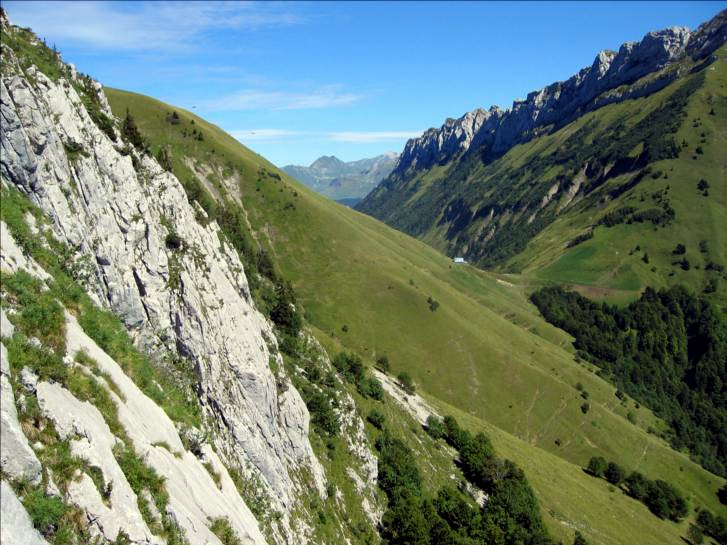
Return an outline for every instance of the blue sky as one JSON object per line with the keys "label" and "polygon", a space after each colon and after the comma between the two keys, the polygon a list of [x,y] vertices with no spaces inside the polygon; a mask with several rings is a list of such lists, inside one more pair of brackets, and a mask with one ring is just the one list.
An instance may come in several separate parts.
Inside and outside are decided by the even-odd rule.
{"label": "blue sky", "polygon": [[13,23],[30,27],[61,51],[65,60],[109,86],[136,91],[191,110],[218,125],[276,164],[308,164],[325,153],[348,161],[388,151],[401,151],[407,139],[477,107],[510,106],[512,101],[591,64],[598,50],[617,49],[625,41],[641,39],[646,32],[672,26],[696,27],[727,7],[727,2],[412,2],[152,3],[17,2],[2,2]]}

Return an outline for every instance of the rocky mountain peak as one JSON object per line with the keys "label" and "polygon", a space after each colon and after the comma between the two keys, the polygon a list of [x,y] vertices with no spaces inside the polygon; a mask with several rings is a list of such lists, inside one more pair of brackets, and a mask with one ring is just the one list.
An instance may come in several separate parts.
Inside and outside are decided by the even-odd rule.
{"label": "rocky mountain peak", "polygon": [[687,47],[687,52],[692,58],[699,59],[705,58],[718,48],[719,46],[727,41],[727,10],[724,10],[709,21],[701,25],[694,34]]}
{"label": "rocky mountain peak", "polygon": [[338,168],[345,163],[333,155],[329,156],[324,155],[315,160],[310,166],[309,168],[316,169],[331,169]]}
{"label": "rocky mountain peak", "polygon": [[468,150],[475,136],[487,122],[500,114],[500,109],[493,107],[489,110],[478,108],[466,113],[458,119],[449,118],[439,129],[433,128],[428,129],[421,137],[409,140],[394,169],[394,173],[402,173],[410,169],[422,169],[429,168],[438,162],[447,160],[456,154]]}
{"label": "rocky mountain peak", "polygon": [[322,156],[315,160],[310,166],[290,165],[283,167],[284,171],[319,193],[335,200],[346,199],[360,199],[365,195],[390,173],[399,155],[394,152],[388,152],[375,157],[345,162],[334,156]]}
{"label": "rocky mountain peak", "polygon": [[503,111],[495,107],[487,111],[479,108],[465,114],[458,119],[447,119],[439,129],[429,129],[419,137],[408,141],[391,177],[400,178],[451,160],[454,155],[467,152],[473,145],[477,147],[485,146],[489,154],[500,155],[516,144],[532,137],[541,127],[550,126],[559,127],[580,115],[614,101],[651,93],[662,88],[679,75],[678,70],[635,92],[601,97],[607,92],[623,85],[631,85],[646,75],[660,70],[687,54],[695,58],[704,58],[727,40],[727,11],[723,11],[694,32],[684,27],[675,27],[648,33],[639,42],[625,42],[617,52],[605,50],[597,54],[592,65],[581,70],[566,81],[553,83],[540,90],[529,93],[525,100],[515,100],[510,109]]}
{"label": "rocky mountain peak", "polygon": [[603,50],[598,53],[591,68],[591,72],[598,73],[602,77],[609,70],[614,58],[616,57],[617,53],[613,51],[609,50]]}

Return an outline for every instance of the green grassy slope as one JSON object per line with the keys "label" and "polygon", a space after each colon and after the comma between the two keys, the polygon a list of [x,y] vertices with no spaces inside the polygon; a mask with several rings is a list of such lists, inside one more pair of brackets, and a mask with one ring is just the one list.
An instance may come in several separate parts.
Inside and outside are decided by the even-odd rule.
{"label": "green grassy slope", "polygon": [[[691,72],[693,62],[684,59],[679,67],[684,75],[657,93],[644,97],[609,105],[581,117],[552,134],[547,134],[515,147],[500,158],[481,160],[478,150],[388,187],[380,186],[362,204],[367,211],[451,255],[466,255],[481,265],[505,271],[517,271],[540,280],[571,283],[600,288],[586,293],[623,300],[635,297],[643,287],[683,284],[700,293],[713,281],[717,289],[708,296],[723,306],[727,303],[727,274],[704,270],[709,261],[727,267],[727,190],[727,156],[723,151],[727,146],[727,45],[716,51],[717,60],[702,70]],[[624,207],[662,212],[668,203],[676,214],[671,224],[656,226],[650,221],[622,223],[610,228],[596,225],[603,216]],[[683,270],[671,253],[677,243],[686,244],[690,270]],[[606,157],[623,159],[616,175],[605,173],[599,161]],[[595,226],[593,238],[569,249],[566,244]],[[671,159],[665,150],[672,138],[679,147],[679,156]],[[567,190],[580,179],[583,185],[571,202]],[[708,196],[696,187],[703,178],[709,183]],[[707,252],[699,251],[700,240],[707,240]],[[550,189],[558,190],[550,201],[546,200]],[[634,188],[625,187],[642,174]],[[643,253],[649,253],[649,264],[642,262]]]}
{"label": "green grassy slope", "polygon": [[[723,481],[693,464],[686,455],[677,453],[644,429],[661,426],[647,410],[622,405],[614,395],[614,388],[597,377],[589,366],[574,361],[567,336],[542,321],[524,295],[528,287],[509,277],[500,278],[468,266],[455,266],[436,250],[375,220],[316,195],[212,125],[187,112],[177,109],[182,123],[173,126],[165,120],[174,108],[147,97],[110,89],[106,92],[117,117],[129,109],[155,149],[163,143],[171,153],[174,171],[182,180],[194,174],[183,156],[197,159],[207,170],[209,191],[240,196],[258,241],[272,251],[286,278],[291,279],[307,316],[324,345],[345,346],[371,359],[386,353],[395,373],[406,369],[427,394],[461,411],[514,446],[501,452],[531,472],[547,475],[550,464],[555,462],[564,480],[535,479],[534,486],[546,510],[563,513],[567,524],[591,528],[585,533],[597,543],[634,543],[626,537],[644,531],[642,543],[678,543],[682,528],[649,515],[635,516],[633,502],[618,499],[578,469],[595,453],[656,478],[664,478],[688,492],[700,504],[718,511],[715,492]],[[582,499],[571,494],[572,486],[571,482],[593,494],[594,505],[613,505],[615,517],[591,520],[578,513]],[[583,415],[577,382],[590,392],[590,413]],[[182,136],[182,130],[191,131],[192,127],[203,132],[203,141]],[[440,302],[439,310],[429,311],[428,296]],[[629,410],[637,415],[637,426],[625,419]],[[563,535],[564,530],[551,519],[552,527]]]}
{"label": "green grassy slope", "polygon": [[[653,171],[662,171],[668,178],[647,176],[640,184],[597,212],[577,209],[555,221],[531,241],[523,252],[510,261],[511,265],[539,278],[618,289],[637,290],[647,285],[663,286],[681,283],[700,293],[711,279],[717,280],[719,288],[713,296],[720,304],[725,304],[725,275],[705,269],[709,261],[723,265],[727,262],[727,156],[724,151],[727,147],[727,47],[718,52],[721,58],[705,71],[705,83],[689,99],[685,121],[675,136],[677,142],[687,144],[679,159],[658,161],[652,165]],[[673,224],[657,229],[650,223],[621,224],[610,228],[599,226],[594,231],[594,238],[570,249],[564,249],[565,244],[592,223],[595,218],[623,206],[639,206],[643,197],[646,202],[653,201],[652,194],[665,190],[677,216]],[[676,256],[672,253],[678,243],[685,244],[687,251],[685,256]],[[697,187],[700,179],[706,179],[710,186],[706,196]],[[690,261],[690,269],[686,271],[674,262],[685,257]],[[699,242],[707,240],[707,252],[700,251]],[[644,252],[649,256],[649,264],[643,262]],[[695,152],[699,146],[703,153]]]}

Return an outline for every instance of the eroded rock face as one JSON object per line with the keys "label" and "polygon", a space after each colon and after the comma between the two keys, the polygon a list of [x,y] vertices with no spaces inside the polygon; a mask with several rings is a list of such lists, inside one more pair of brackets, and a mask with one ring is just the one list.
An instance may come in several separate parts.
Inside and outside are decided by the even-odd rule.
{"label": "eroded rock face", "polygon": [[[214,442],[225,463],[258,476],[272,498],[275,509],[283,513],[284,527],[303,486],[315,488],[322,497],[325,490],[325,477],[308,441],[309,415],[300,395],[291,385],[281,394],[269,366],[269,358],[279,358],[272,328],[253,305],[242,264],[234,250],[222,241],[215,221],[202,226],[196,219],[205,213],[189,204],[180,182],[148,156],[138,155],[136,169],[130,155],[121,154],[122,142],[114,143],[93,123],[71,82],[61,79],[55,83],[31,67],[33,85],[21,72],[11,52],[3,46],[4,67],[0,89],[2,125],[0,172],[3,182],[19,188],[51,218],[54,236],[76,250],[76,257],[88,256],[89,277],[86,288],[98,302],[121,317],[138,346],[162,359],[171,353],[190,361],[198,377],[198,393],[205,420],[214,431]],[[303,484],[292,476],[305,467],[312,480]],[[63,146],[80,145],[82,152],[71,157]],[[7,255],[3,241],[3,267],[17,268]],[[105,97],[98,86],[101,108],[111,117]]]}
{"label": "eroded rock face", "polygon": [[503,111],[493,106],[489,111],[475,109],[457,120],[448,120],[438,129],[429,129],[420,137],[409,140],[392,173],[383,183],[447,162],[455,155],[476,147],[495,155],[503,154],[514,145],[532,136],[539,128],[551,125],[561,126],[580,114],[616,101],[643,96],[661,89],[677,76],[676,71],[628,94],[615,93],[600,99],[603,93],[634,82],[646,75],[657,71],[688,54],[696,59],[704,58],[727,41],[727,11],[723,11],[693,33],[687,28],[675,27],[646,34],[640,42],[628,42],[622,45],[618,52],[603,51],[598,54],[591,66],[583,69],[566,81],[554,83],[540,90],[529,93],[525,100],[516,100],[510,109]]}
{"label": "eroded rock face", "polygon": [[4,479],[0,484],[0,542],[9,545],[21,544],[28,545],[48,545],[48,543],[33,526],[31,519],[10,485]]}
{"label": "eroded rock face", "polygon": [[39,405],[45,416],[53,421],[61,439],[80,437],[70,441],[72,455],[86,461],[92,467],[99,468],[103,476],[104,484],[110,488],[109,506],[105,504],[99,491],[91,478],[86,473],[68,483],[68,501],[82,508],[93,522],[90,529],[93,533],[110,541],[115,540],[122,529],[133,542],[163,544],[162,540],[153,535],[145,523],[137,507],[137,498],[113,455],[113,449],[117,440],[110,430],[99,410],[89,402],[81,402],[60,385],[43,382],[38,385],[37,394]]}
{"label": "eroded rock face", "polygon": [[[0,363],[2,369],[0,375],[0,433],[0,468],[11,478],[17,480],[26,480],[34,484],[39,484],[41,480],[41,465],[22,430],[19,423],[14,394],[10,381],[10,375],[8,355],[5,345],[0,342]],[[3,323],[6,320],[3,312]]]}
{"label": "eroded rock face", "polygon": [[[67,352],[74,357],[80,351],[93,361],[105,378],[96,378],[106,384],[108,393],[117,407],[117,415],[137,455],[165,479],[165,487],[169,497],[167,512],[184,531],[191,544],[220,543],[208,527],[210,519],[226,518],[238,537],[247,545],[265,545],[265,540],[253,515],[244,503],[221,460],[208,444],[202,445],[199,456],[186,450],[172,420],[128,378],[119,365],[86,335],[72,315],[66,314]],[[121,440],[113,435],[99,410],[88,402],[81,402],[67,390],[56,384],[41,382],[37,388],[38,403],[45,416],[52,421],[61,438],[70,440],[72,453],[100,471],[109,492],[108,502],[104,502],[94,482],[85,474],[68,485],[68,501],[83,508],[93,522],[91,529],[94,533],[112,541],[122,529],[134,543],[164,543],[158,537],[151,534],[138,509],[137,498],[114,457],[113,450]],[[92,372],[82,366],[86,374]],[[217,476],[217,483],[211,472]]]}
{"label": "eroded rock face", "polygon": [[489,110],[477,109],[467,113],[458,119],[448,119],[440,129],[429,129],[420,137],[408,141],[392,173],[401,174],[408,170],[419,170],[432,167],[438,162],[442,162],[447,160],[458,153],[469,149],[475,136],[485,125],[490,126],[494,125],[502,113],[498,108],[494,107]]}
{"label": "eroded rock face", "polygon": [[714,52],[718,48],[727,41],[727,10],[724,10],[709,21],[700,26],[687,46],[687,53],[695,59],[701,59],[706,57]]}

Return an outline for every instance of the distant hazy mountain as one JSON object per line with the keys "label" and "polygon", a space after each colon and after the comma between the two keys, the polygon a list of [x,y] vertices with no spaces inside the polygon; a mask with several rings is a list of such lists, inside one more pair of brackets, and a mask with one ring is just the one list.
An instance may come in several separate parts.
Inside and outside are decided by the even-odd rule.
{"label": "distant hazy mountain", "polygon": [[290,165],[283,167],[284,171],[321,194],[335,200],[345,200],[349,203],[360,199],[367,195],[381,180],[388,176],[393,169],[399,157],[397,153],[390,152],[375,157],[349,162],[344,162],[334,156],[321,156],[309,166]]}

